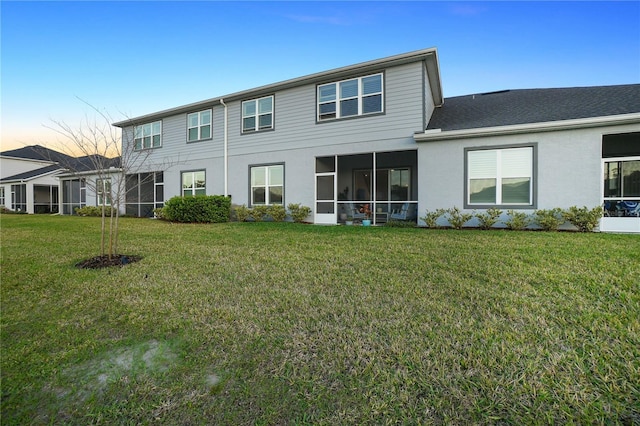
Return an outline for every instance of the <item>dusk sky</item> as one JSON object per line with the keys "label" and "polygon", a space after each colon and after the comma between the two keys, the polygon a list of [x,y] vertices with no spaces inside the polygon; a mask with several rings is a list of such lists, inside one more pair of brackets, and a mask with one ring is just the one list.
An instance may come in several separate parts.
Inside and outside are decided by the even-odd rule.
{"label": "dusk sky", "polygon": [[148,1],[138,2],[24,2],[2,1],[0,5],[1,23],[1,151],[33,144],[55,145],[56,135],[46,128],[54,119],[75,126],[91,111],[81,100],[109,113],[116,121],[342,66],[430,47],[438,48],[444,97],[508,89],[585,86],[640,83],[640,1],[556,2],[220,2],[205,1],[195,2]]}

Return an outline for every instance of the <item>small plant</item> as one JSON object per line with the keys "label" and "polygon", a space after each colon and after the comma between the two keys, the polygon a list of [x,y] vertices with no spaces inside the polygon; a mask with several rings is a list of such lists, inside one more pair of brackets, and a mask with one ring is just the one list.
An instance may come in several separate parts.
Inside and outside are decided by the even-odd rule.
{"label": "small plant", "polygon": [[261,222],[264,218],[268,211],[268,206],[264,205],[257,205],[250,209],[250,215],[256,223],[257,222]]}
{"label": "small plant", "polygon": [[601,206],[597,206],[591,209],[584,206],[580,208],[573,206],[562,212],[562,218],[576,227],[581,232],[592,232],[598,224],[600,218],[602,217],[603,211]]}
{"label": "small plant", "polygon": [[274,205],[270,205],[268,208],[268,215],[276,222],[283,222],[286,217],[286,211],[283,205],[275,204]]}
{"label": "small plant", "polygon": [[432,228],[437,228],[441,227],[437,224],[437,220],[446,213],[446,210],[440,208],[433,211],[427,210],[425,216],[419,218],[424,221],[427,227]]}
{"label": "small plant", "polygon": [[311,212],[311,208],[307,206],[303,206],[300,204],[289,203],[287,207],[292,218],[294,222],[299,223],[303,222],[307,218]]}
{"label": "small plant", "polygon": [[166,218],[166,216],[164,212],[164,207],[160,207],[162,208],[155,208],[153,211],[154,217],[161,220],[165,220]]}
{"label": "small plant", "polygon": [[522,230],[526,228],[531,222],[530,216],[526,213],[522,211],[508,210],[507,213],[509,217],[504,223],[508,229],[513,230]]}
{"label": "small plant", "polygon": [[495,208],[489,208],[484,212],[480,213],[476,213],[475,216],[479,221],[479,227],[486,230],[489,229],[495,225],[502,213],[502,210]]}
{"label": "small plant", "polygon": [[473,217],[473,213],[463,213],[456,207],[446,210],[447,215],[448,214],[447,218],[451,226],[455,229],[462,229],[463,225],[467,222]]}
{"label": "small plant", "polygon": [[540,226],[543,230],[548,231],[554,231],[558,230],[559,226],[563,224],[565,220],[562,215],[562,210],[559,208],[554,208],[552,209],[544,209],[536,210],[534,214],[534,220],[536,224]]}
{"label": "small plant", "polygon": [[235,206],[234,210],[235,214],[235,217],[238,222],[244,222],[247,220],[250,215],[250,211],[244,203],[243,205],[239,206]]}

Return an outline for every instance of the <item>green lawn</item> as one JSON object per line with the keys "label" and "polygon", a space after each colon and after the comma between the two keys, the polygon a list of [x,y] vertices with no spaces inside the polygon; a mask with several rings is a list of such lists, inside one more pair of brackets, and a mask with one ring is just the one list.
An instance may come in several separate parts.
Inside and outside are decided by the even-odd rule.
{"label": "green lawn", "polygon": [[263,223],[181,225],[145,219],[122,219],[121,252],[143,256],[141,262],[104,270],[77,270],[74,263],[98,254],[99,218],[2,215],[1,340],[2,424],[399,424],[640,424],[640,237],[632,235],[343,227]]}

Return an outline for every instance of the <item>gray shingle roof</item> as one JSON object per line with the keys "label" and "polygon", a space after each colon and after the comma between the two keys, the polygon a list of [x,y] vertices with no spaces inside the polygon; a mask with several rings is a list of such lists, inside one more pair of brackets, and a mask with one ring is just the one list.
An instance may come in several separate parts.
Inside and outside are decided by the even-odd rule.
{"label": "gray shingle roof", "polygon": [[0,182],[11,182],[15,181],[28,180],[54,172],[60,170],[64,170],[60,165],[55,164],[53,165],[47,166],[37,169],[17,174],[1,179]]}
{"label": "gray shingle roof", "polygon": [[640,112],[640,84],[565,88],[508,90],[489,93],[446,98],[442,107],[436,108],[426,129],[441,129],[445,131],[556,121],[607,116]]}
{"label": "gray shingle roof", "polygon": [[72,157],[54,150],[38,145],[31,146],[28,146],[12,150],[0,152],[0,155],[8,157],[27,159],[41,161],[45,161],[63,163],[68,161],[74,157]]}
{"label": "gray shingle roof", "polygon": [[[113,167],[120,168],[120,157],[108,158],[100,155],[96,155],[79,157],[73,157],[63,153],[38,145],[34,145],[7,151],[0,152],[1,156],[33,160],[53,162],[58,164],[7,177],[2,179],[2,181],[27,179],[35,177],[48,172],[46,169],[51,168],[54,170],[70,169],[74,172],[87,172],[95,169],[94,165],[101,165],[106,168]],[[42,173],[37,173],[40,171],[45,171]]]}

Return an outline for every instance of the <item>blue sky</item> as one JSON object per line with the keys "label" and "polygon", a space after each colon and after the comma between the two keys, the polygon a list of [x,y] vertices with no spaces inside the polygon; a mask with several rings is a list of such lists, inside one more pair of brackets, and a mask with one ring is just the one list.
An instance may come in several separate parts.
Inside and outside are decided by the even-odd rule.
{"label": "blue sky", "polygon": [[570,2],[425,2],[217,2],[207,1],[191,2],[153,1],[131,2],[32,2],[2,1],[0,5],[1,23],[1,99],[2,151],[30,144],[54,142],[56,135],[44,127],[56,120],[76,125],[91,111],[78,98],[108,112],[115,120],[136,116],[342,66],[429,47],[438,47],[444,97],[506,89],[640,83],[640,1]]}

